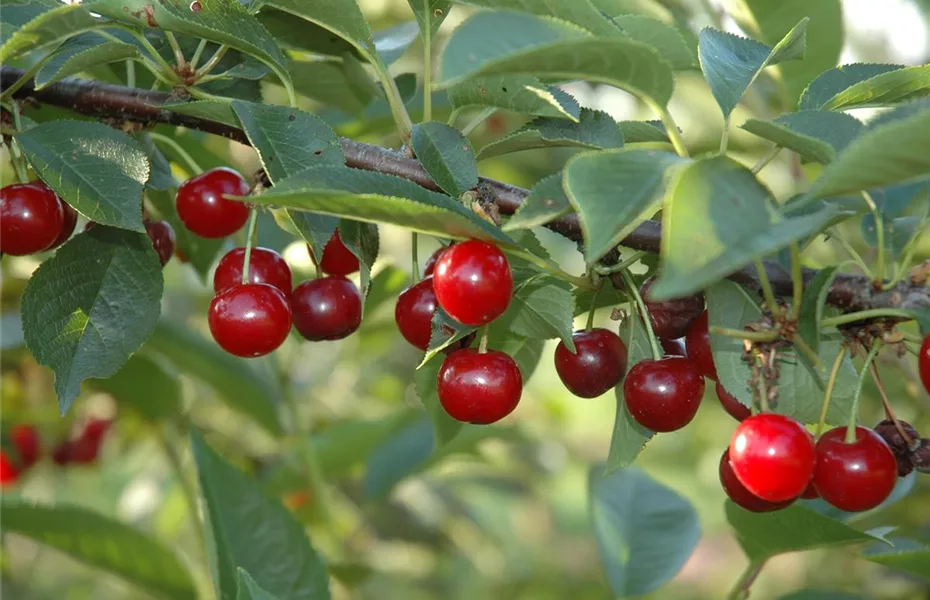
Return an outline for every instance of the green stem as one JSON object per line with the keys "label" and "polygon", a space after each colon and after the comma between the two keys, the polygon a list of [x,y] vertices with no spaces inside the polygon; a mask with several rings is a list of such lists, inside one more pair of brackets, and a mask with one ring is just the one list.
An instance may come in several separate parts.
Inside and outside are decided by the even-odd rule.
{"label": "green stem", "polygon": [[725,156],[727,151],[728,144],[729,130],[730,120],[728,115],[724,121],[723,128],[721,136],[720,145],[718,153],[721,156]]}
{"label": "green stem", "polygon": [[177,449],[177,442],[169,439],[164,424],[158,431],[158,440],[176,478],[181,486],[182,490],[194,528],[199,550],[204,560],[208,560],[208,554],[205,541],[205,530],[199,514],[198,494],[195,486],[185,474],[181,457]]}
{"label": "green stem", "polygon": [[899,434],[905,442],[908,448],[914,449],[914,445],[915,441],[911,437],[904,429],[900,421],[895,414],[888,399],[887,394],[880,378],[878,370],[874,361],[869,366],[869,371],[875,385],[880,395],[887,419],[891,420]]}
{"label": "green stem", "polygon": [[181,146],[173,139],[167,136],[153,132],[148,132],[149,137],[158,143],[169,147],[174,154],[183,161],[191,176],[195,176],[201,174],[203,170],[193,157]]}
{"label": "green stem", "polygon": [[254,241],[254,237],[257,221],[257,216],[258,212],[257,208],[253,207],[250,212],[246,239],[245,252],[243,262],[242,278],[241,283],[244,284],[249,284],[249,277],[250,259]]}
{"label": "green stem", "polygon": [[198,45],[189,63],[190,70],[196,70],[197,65],[202,55],[205,50],[208,43],[207,39],[202,39]]}
{"label": "green stem", "polygon": [[709,332],[716,335],[721,335],[738,339],[742,339],[757,342],[770,342],[778,339],[778,333],[774,331],[756,331],[738,330],[729,328],[714,326],[710,326]]}
{"label": "green stem", "polygon": [[528,251],[521,248],[515,248],[509,253],[524,259],[540,268],[542,270],[554,276],[572,283],[576,287],[584,289],[595,289],[592,283],[586,278],[572,275],[566,272],[553,262],[542,258]]}
{"label": "green stem", "polygon": [[[760,376],[758,379],[758,391],[760,395],[760,410],[764,413],[770,411],[770,405],[769,407],[767,384],[764,376]],[[763,357],[757,353],[757,360],[761,363],[764,361]]]}
{"label": "green stem", "polygon": [[193,74],[193,80],[198,81],[216,67],[229,49],[227,45],[221,45],[206,63]]}
{"label": "green stem", "polygon": [[742,573],[727,596],[725,600],[744,600],[749,597],[750,588],[763,568],[765,561],[751,562]]}
{"label": "green stem", "polygon": [[164,33],[173,52],[175,57],[176,64],[179,68],[184,66],[186,64],[186,60],[180,47],[174,35],[171,31],[165,30]]}
{"label": "green stem", "polygon": [[409,145],[413,126],[411,119],[395,81],[388,72],[386,67],[378,56],[365,55],[369,62],[375,66],[375,70],[382,87],[400,137],[403,144]]}
{"label": "green stem", "polygon": [[783,148],[782,146],[775,145],[771,150],[760,158],[751,169],[752,174],[757,174],[774,159],[776,158]]}
{"label": "green stem", "polygon": [[642,258],[642,257],[648,253],[644,251],[636,251],[623,261],[614,265],[606,266],[600,265],[600,264],[595,267],[597,273],[601,275],[607,275],[621,271],[627,268]]}
{"label": "green stem", "polygon": [[593,293],[586,321],[585,331],[590,332],[593,327],[596,308],[596,303],[598,295],[603,288],[606,281],[606,279],[600,281]]}
{"label": "green stem", "polygon": [[845,443],[853,443],[856,439],[856,429],[862,389],[871,364],[881,347],[881,342],[876,340],[865,359],[862,366],[856,390],[854,395],[847,427],[845,439]]}
{"label": "green stem", "polygon": [[140,43],[148,52],[157,65],[157,69],[150,69],[154,72],[160,72],[162,76],[172,83],[179,83],[180,80],[178,75],[171,66],[158,52],[145,36],[144,34],[131,27],[122,27],[137,39]]}
{"label": "green stem", "polygon": [[447,120],[447,126],[454,127],[457,119],[460,114],[462,110],[462,107],[457,107],[451,111],[449,116]]}
{"label": "green stem", "polygon": [[822,433],[826,423],[826,419],[831,400],[834,387],[837,380],[840,368],[845,357],[848,351],[848,346],[843,345],[838,353],[833,365],[826,387],[819,420],[816,430],[815,436],[818,440]]}
{"label": "green stem", "polygon": [[855,248],[838,233],[835,228],[831,228],[828,232],[829,236],[838,242],[850,256],[856,264],[870,280],[874,279],[872,272]]}
{"label": "green stem", "polygon": [[414,231],[411,235],[411,248],[412,270],[413,280],[414,282],[419,281],[420,277],[419,273],[418,254],[418,234]]}
{"label": "green stem", "polygon": [[487,107],[480,112],[476,117],[462,128],[462,135],[467,137],[476,128],[489,117],[498,110],[494,107]]}
{"label": "green stem", "polygon": [[432,117],[431,80],[432,75],[431,70],[431,51],[432,35],[430,19],[430,0],[423,0],[424,17],[426,22],[426,26],[423,31],[422,35],[423,39],[424,65],[423,92],[424,96],[423,115],[423,121],[430,121]]}
{"label": "green stem", "polygon": [[648,101],[647,102],[658,115],[665,128],[671,142],[677,154],[682,157],[689,158],[689,153],[675,121],[673,117],[666,107],[663,107]]}
{"label": "green stem", "polygon": [[872,197],[867,191],[862,191],[862,195],[873,215],[875,223],[877,244],[876,253],[877,253],[876,262],[875,279],[883,282],[885,271],[884,224],[882,215]]}
{"label": "green stem", "polygon": [[[25,163],[25,159],[19,147],[15,137],[10,137],[8,141],[10,152],[10,159],[14,169],[17,179],[21,183],[26,183],[29,181],[28,174],[28,169]],[[10,105],[13,118],[14,128],[18,134],[22,129],[21,116],[18,102],[14,101]]]}
{"label": "green stem", "polygon": [[917,229],[917,233],[906,245],[904,249],[904,255],[896,265],[892,280],[883,286],[883,289],[889,289],[893,287],[906,276],[919,246],[919,240],[928,230],[928,219],[930,219],[930,215],[926,215],[921,220]]}
{"label": "green stem", "polygon": [[821,329],[842,325],[872,318],[880,318],[884,317],[893,318],[901,318],[909,320],[914,318],[912,313],[906,310],[901,309],[884,308],[880,309],[873,309],[845,314],[836,317],[826,318],[821,321]]}
{"label": "green stem", "polygon": [[795,335],[791,340],[795,347],[810,360],[812,364],[816,369],[820,370],[823,366],[819,356],[803,339],[800,335]]}
{"label": "green stem", "polygon": [[489,334],[489,327],[487,324],[480,327],[479,346],[479,353],[484,355],[487,351],[488,340]]}
{"label": "green stem", "polygon": [[655,360],[660,360],[663,355],[654,332],[648,310],[628,270],[620,271],[628,292],[633,298],[647,331],[653,358]]}
{"label": "green stem", "polygon": [[134,88],[136,84],[136,79],[135,62],[131,59],[125,61],[127,87]]}
{"label": "green stem", "polygon": [[792,299],[792,320],[798,319],[800,313],[804,287],[802,269],[801,252],[797,242],[792,242],[790,246],[792,285],[793,296]]}
{"label": "green stem", "polygon": [[779,308],[769,279],[762,261],[758,259],[754,261],[757,273],[766,303],[773,316],[777,316],[779,313]]}

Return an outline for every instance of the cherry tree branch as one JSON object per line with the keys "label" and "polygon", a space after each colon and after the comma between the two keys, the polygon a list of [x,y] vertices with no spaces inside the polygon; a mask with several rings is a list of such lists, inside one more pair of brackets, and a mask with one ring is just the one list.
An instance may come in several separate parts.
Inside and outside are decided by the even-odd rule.
{"label": "cherry tree branch", "polygon": [[[130,88],[96,81],[67,78],[36,91],[31,80],[23,84],[12,96],[72,110],[83,115],[148,124],[170,124],[222,136],[244,144],[249,143],[243,131],[233,126],[166,110],[162,105],[179,100],[166,93]],[[930,308],[930,288],[906,279],[890,289],[880,291],[866,276],[841,274],[836,277],[827,298],[828,304],[847,311],[857,311],[892,308],[909,309]],[[399,176],[431,190],[439,189],[418,162],[397,151],[345,138],[340,138],[347,166]],[[528,190],[489,178],[480,178],[479,191],[496,204],[502,214],[513,214],[527,198]],[[622,246],[636,250],[659,253],[662,224],[651,220],[643,223],[621,242]],[[792,295],[792,281],[790,272],[775,261],[765,261],[764,268],[776,294],[787,297]],[[570,214],[550,222],[548,228],[576,242],[582,242],[582,233],[577,215]],[[759,290],[759,278],[752,265],[729,275],[729,279]],[[26,73],[21,69],[0,66],[0,89],[8,89]],[[806,284],[816,274],[817,270],[805,269],[802,275]],[[616,262],[617,252],[607,256],[605,262]]]}

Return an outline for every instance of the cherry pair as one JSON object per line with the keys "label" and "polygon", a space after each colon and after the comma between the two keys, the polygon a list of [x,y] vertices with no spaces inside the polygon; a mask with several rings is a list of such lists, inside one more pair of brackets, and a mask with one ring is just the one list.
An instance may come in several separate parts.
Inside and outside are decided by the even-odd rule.
{"label": "cherry pair", "polygon": [[11,453],[12,457],[0,449],[0,487],[15,483],[19,477],[37,462],[41,454],[40,442],[37,431],[32,425],[20,425],[12,426],[8,433],[9,447],[16,452]]}
{"label": "cherry pair", "polygon": [[105,435],[111,426],[113,421],[106,419],[91,419],[84,427],[82,431],[77,437],[60,442],[52,452],[52,460],[56,465],[63,466],[70,464],[91,464],[96,462]]}
{"label": "cherry pair", "polygon": [[28,183],[8,185],[0,189],[0,253],[21,256],[53,249],[64,243],[73,233],[77,220],[77,212],[41,181],[37,180]]}

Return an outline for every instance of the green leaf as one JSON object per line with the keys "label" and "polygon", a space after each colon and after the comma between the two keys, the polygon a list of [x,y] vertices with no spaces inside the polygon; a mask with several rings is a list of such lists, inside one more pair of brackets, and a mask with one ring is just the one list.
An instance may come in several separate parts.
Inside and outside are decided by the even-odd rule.
{"label": "green leaf", "polygon": [[344,165],[345,158],[336,133],[316,115],[298,109],[279,106],[258,104],[239,100],[232,100],[232,106],[251,144],[258,154],[270,180],[274,184],[309,167],[320,165]]}
{"label": "green leaf", "polygon": [[544,340],[523,337],[512,333],[503,328],[491,328],[489,336],[489,347],[500,351],[512,357],[520,369],[524,384],[529,381],[540,362],[545,344]]}
{"label": "green leaf", "polygon": [[768,513],[752,513],[727,500],[725,507],[727,519],[735,531],[738,540],[751,561],[760,561],[779,554],[825,547],[866,542],[876,540],[872,536],[854,529],[838,521],[825,517],[799,505],[790,506],[782,510]]}
{"label": "green leaf", "polygon": [[453,439],[460,431],[464,424],[450,417],[441,404],[437,394],[438,374],[444,360],[444,356],[437,356],[427,362],[415,371],[414,378],[417,394],[430,418],[433,430],[433,438],[437,446],[441,447]]}
{"label": "green leaf", "polygon": [[[19,10],[16,17],[27,21],[8,37],[4,34],[4,42],[0,50],[0,63],[8,64],[16,56],[44,47],[59,44],[69,38],[81,33],[106,26],[107,21],[93,17],[84,4],[68,4],[59,6],[50,10]],[[11,6],[4,6],[4,12],[11,10]]]}
{"label": "green leaf", "polygon": [[894,548],[889,548],[883,544],[876,544],[867,548],[860,556],[872,562],[884,565],[892,569],[905,572],[930,581],[930,548],[916,541],[906,538],[893,538]]}
{"label": "green leaf", "polygon": [[481,149],[478,155],[479,160],[513,152],[548,147],[573,147],[595,149],[621,147],[624,142],[622,134],[616,122],[607,114],[601,111],[583,108],[580,113],[578,121],[574,122],[560,118],[540,117],[501,139],[491,143]]}
{"label": "green leaf", "polygon": [[496,10],[504,10],[525,13],[539,17],[556,19],[571,23],[600,36],[618,35],[618,31],[589,0],[574,0],[553,2],[549,0],[460,0],[460,3]]}
{"label": "green leaf", "polygon": [[278,205],[290,208],[375,223],[388,223],[412,229],[419,232],[446,237],[482,239],[509,246],[513,242],[500,230],[467,210],[462,204],[447,196],[427,190],[412,182],[396,176],[335,166],[320,166],[305,170],[286,179],[264,194],[241,200],[261,204]]}
{"label": "green leaf", "polygon": [[563,188],[563,174],[559,172],[543,178],[532,187],[529,194],[513,216],[503,224],[502,229],[506,231],[529,228],[543,225],[572,211],[571,206]]}
{"label": "green leaf", "polygon": [[368,55],[374,55],[375,49],[370,28],[356,1],[352,0],[322,0],[311,2],[306,2],[302,0],[264,0],[263,5],[275,8],[315,24],[339,36],[361,52]]}
{"label": "green leaf", "polygon": [[238,589],[237,569],[245,569],[263,589],[283,600],[326,600],[330,599],[328,575],[324,563],[307,538],[304,528],[281,503],[266,497],[254,480],[219,456],[204,440],[199,431],[191,430],[191,441],[208,523],[208,545],[215,556],[211,568],[218,597],[222,600],[236,600]]}
{"label": "green leaf", "polygon": [[439,305],[431,321],[431,338],[423,358],[417,368],[421,368],[442,350],[474,333],[478,328],[463,325],[451,318]]}
{"label": "green leaf", "polygon": [[337,217],[317,214],[296,210],[287,210],[282,213],[288,218],[300,235],[309,245],[314,256],[322,257],[325,246],[332,237],[341,220]]}
{"label": "green leaf", "polygon": [[139,57],[139,50],[135,45],[114,41],[108,41],[92,34],[85,34],[71,38],[59,47],[45,62],[35,76],[35,89],[40,89],[63,78],[82,72],[102,64]]}
{"label": "green leaf", "polygon": [[648,16],[632,14],[622,14],[609,18],[622,32],[626,36],[633,40],[649,45],[657,51],[660,57],[664,59],[676,70],[691,69],[697,66],[694,54],[679,31],[673,27]]}
{"label": "green leaf", "polygon": [[61,413],[65,414],[73,401],[80,393],[81,382],[89,377],[105,378],[115,374],[152,332],[158,318],[163,285],[161,265],[146,235],[103,226],[98,226],[71,239],[37,269],[27,284],[22,299],[23,329],[27,345],[39,363],[55,370],[55,386]]}
{"label": "green leaf", "polygon": [[415,21],[405,21],[375,33],[373,37],[374,45],[381,60],[386,66],[392,64],[404,55],[410,46],[419,36],[419,27]]}
{"label": "green leaf", "polygon": [[700,32],[699,52],[700,64],[712,93],[727,120],[745,92],[764,68],[782,62],[803,57],[806,43],[805,34],[808,19],[804,18],[773,47],[712,28],[706,28]]}
{"label": "green leaf", "polygon": [[785,114],[773,120],[748,119],[740,128],[796,152],[805,160],[828,164],[841,151],[861,133],[864,128],[862,123],[850,115],[822,110],[812,110]]}
{"label": "green leaf", "polygon": [[[622,383],[614,388],[616,399],[616,416],[604,473],[609,475],[632,464],[649,440],[654,436],[654,432],[642,427],[627,410]],[[647,331],[639,316],[631,315],[628,321],[628,326],[622,327],[620,333],[628,351],[627,366],[653,358]]]}
{"label": "green leaf", "polygon": [[238,568],[238,592],[236,600],[278,600],[278,598],[267,592],[256,583],[249,573],[241,568]]}
{"label": "green leaf", "polygon": [[394,486],[409,475],[420,470],[428,464],[434,448],[434,428],[426,414],[397,432],[378,447],[368,459],[362,482],[362,486],[365,497],[374,500],[382,500],[386,498]]}
{"label": "green leaf", "polygon": [[27,2],[13,2],[4,5],[4,9],[0,15],[0,47],[4,44],[15,32],[44,13],[61,6],[61,4],[52,0],[35,0]]}
{"label": "green leaf", "polygon": [[193,102],[171,103],[160,105],[160,108],[165,110],[220,123],[237,128],[241,127],[240,122],[232,108],[231,101],[225,100],[202,100]]}
{"label": "green leaf", "polygon": [[805,287],[798,319],[798,334],[815,352],[819,350],[821,322],[823,318],[823,313],[827,297],[836,274],[837,266],[831,266],[821,270],[809,281]]}
{"label": "green leaf", "polygon": [[146,345],[146,349],[155,352],[173,364],[177,369],[209,384],[232,409],[253,419],[270,433],[277,435],[282,433],[275,408],[282,401],[280,390],[258,374],[246,361],[225,353],[214,343],[178,324],[162,320],[156,326]]}
{"label": "green leaf", "polygon": [[670,143],[666,130],[660,121],[620,121],[618,124],[622,132],[625,144],[641,143],[648,142],[659,142]]}
{"label": "green leaf", "polygon": [[658,209],[665,191],[669,169],[683,160],[673,154],[651,150],[617,150],[607,152],[585,153],[572,158],[565,167],[563,187],[578,215],[585,241],[584,253],[586,262],[592,264],[601,258]]}
{"label": "green leaf", "polygon": [[172,172],[170,163],[166,157],[152,140],[149,134],[141,132],[135,134],[133,137],[140,146],[147,157],[150,165],[150,177],[144,186],[149,190],[154,190],[162,192],[168,190],[172,190],[178,187],[178,183]]}
{"label": "green leaf", "polygon": [[64,505],[53,507],[28,504],[5,497],[2,503],[4,534],[13,533],[24,536],[63,552],[84,563],[117,575],[149,592],[153,592],[171,599],[195,599],[198,595],[190,575],[178,558],[171,550],[152,538],[120,522],[82,508]]}
{"label": "green leaf", "polygon": [[129,358],[125,365],[110,378],[94,382],[94,386],[110,394],[122,405],[131,407],[147,418],[155,420],[171,418],[181,413],[181,394],[180,381],[175,377],[167,373],[157,362],[141,354],[136,354]]}
{"label": "green leaf", "polygon": [[85,121],[57,120],[38,125],[15,136],[25,156],[40,178],[61,197],[89,220],[144,233],[141,210],[143,186],[149,177],[148,159],[136,141],[125,134],[106,125]]}
{"label": "green leaf", "polygon": [[921,65],[908,67],[876,75],[864,81],[859,82],[839,93],[826,102],[823,108],[829,110],[848,110],[852,108],[859,108],[890,105],[930,95],[930,65]]}
{"label": "green leaf", "polygon": [[580,112],[580,107],[575,99],[569,94],[557,87],[544,84],[536,77],[528,75],[481,77],[467,80],[452,86],[447,90],[448,99],[453,109],[474,106],[493,107],[529,115],[568,119],[576,122]]}
{"label": "green leaf", "polygon": [[294,81],[295,88],[299,94],[325,105],[333,107],[355,116],[361,116],[365,109],[375,98],[369,89],[360,88],[349,79],[344,63],[320,60],[311,62],[294,60],[290,65],[290,71]]}
{"label": "green leaf", "polygon": [[849,88],[866,81],[878,75],[895,71],[904,68],[903,65],[885,64],[870,64],[854,63],[833,68],[823,72],[806,87],[800,97],[799,110],[823,109],[834,101],[837,96]]}
{"label": "green leaf", "polygon": [[431,34],[435,34],[438,29],[447,16],[453,4],[452,0],[408,0],[408,4],[415,15],[421,32],[425,32],[428,27]]}
{"label": "green leaf", "polygon": [[360,269],[361,290],[363,297],[367,295],[370,285],[370,273],[379,253],[380,241],[378,228],[377,224],[346,219],[341,219],[339,226],[340,238],[349,251],[359,259]]}
{"label": "green leaf", "polygon": [[638,469],[628,468],[604,477],[600,469],[592,468],[588,477],[589,499],[589,514],[608,583],[616,597],[640,596],[653,591],[672,579],[682,568],[700,540],[701,534],[697,513],[691,504],[671,489],[657,482]]}
{"label": "green leaf", "polygon": [[183,255],[205,282],[221,249],[225,243],[225,239],[213,239],[203,238],[190,232],[180,219],[177,213],[176,204],[176,194],[174,190],[166,191],[150,190],[146,191],[146,197],[157,212],[157,216],[169,223],[175,232],[177,252]]}
{"label": "green leaf", "polygon": [[575,349],[572,337],[573,331],[573,313],[574,305],[570,283],[548,275],[541,275],[531,279],[515,291],[506,312],[500,318],[501,325],[507,327],[509,331],[527,338],[544,340],[558,338],[574,353]]}
{"label": "green leaf", "polygon": [[458,197],[478,184],[478,171],[473,148],[467,138],[458,130],[436,120],[415,125],[412,132],[411,144],[419,162],[440,188],[453,197]]}

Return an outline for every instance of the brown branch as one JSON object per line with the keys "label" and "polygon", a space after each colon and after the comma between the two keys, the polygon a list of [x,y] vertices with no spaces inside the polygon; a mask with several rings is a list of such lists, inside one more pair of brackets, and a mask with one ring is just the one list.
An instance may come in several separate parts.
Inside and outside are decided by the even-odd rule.
{"label": "brown branch", "polygon": [[[248,141],[241,129],[221,123],[184,115],[160,107],[173,100],[167,93],[141,90],[94,81],[68,78],[36,91],[31,80],[15,92],[14,96],[69,109],[84,115],[150,124],[171,124],[222,136],[247,145]],[[839,274],[828,296],[828,302],[835,307],[850,311],[884,308],[930,308],[930,288],[905,280],[889,290],[877,291],[866,277],[849,274]],[[432,190],[439,189],[418,162],[399,152],[345,138],[340,138],[347,166],[399,176]],[[525,200],[528,190],[488,178],[481,178],[479,185],[495,202],[503,214],[513,214]],[[620,243],[624,247],[658,253],[660,248],[661,226],[657,221],[645,221]],[[790,273],[777,262],[765,261],[766,271],[776,293],[782,296],[791,296],[792,288]],[[571,214],[549,223],[547,227],[576,242],[582,242],[582,233],[576,214]],[[730,280],[758,289],[759,281],[754,268],[748,267],[729,275]],[[0,89],[6,89],[23,76],[24,70],[0,66]],[[808,282],[818,271],[805,268],[804,279]],[[616,257],[614,252],[607,262]]]}

